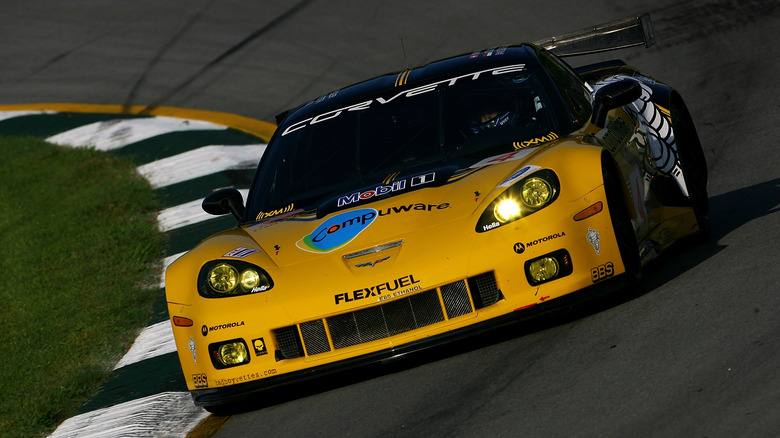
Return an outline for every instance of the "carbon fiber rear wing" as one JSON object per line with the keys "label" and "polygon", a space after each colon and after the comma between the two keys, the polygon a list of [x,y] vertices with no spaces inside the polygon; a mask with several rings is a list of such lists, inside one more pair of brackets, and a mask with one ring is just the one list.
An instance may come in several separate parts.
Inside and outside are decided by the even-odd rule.
{"label": "carbon fiber rear wing", "polygon": [[652,24],[648,13],[637,17],[633,17],[607,23],[565,34],[551,37],[536,41],[534,43],[561,57],[583,55],[625,48],[644,44],[647,48],[655,43]]}

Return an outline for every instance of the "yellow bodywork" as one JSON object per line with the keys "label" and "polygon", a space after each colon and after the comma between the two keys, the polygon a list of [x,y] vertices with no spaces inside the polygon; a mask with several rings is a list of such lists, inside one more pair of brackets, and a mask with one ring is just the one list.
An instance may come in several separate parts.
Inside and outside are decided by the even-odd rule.
{"label": "yellow bodywork", "polygon": [[[214,235],[174,262],[166,272],[166,290],[169,314],[176,321],[192,321],[191,325],[174,322],[173,331],[184,376],[190,390],[219,388],[249,382],[254,382],[393,348],[482,322],[566,295],[619,275],[625,271],[614,233],[602,175],[602,153],[611,153],[627,186],[625,202],[640,245],[652,241],[660,249],[697,230],[692,209],[655,206],[649,197],[630,189],[642,186],[630,178],[644,155],[630,150],[639,146],[630,138],[634,132],[623,132],[618,143],[606,142],[607,130],[584,132],[504,154],[441,185],[403,193],[354,208],[345,208],[319,219],[312,214],[285,213]],[[344,314],[356,319],[367,309],[433,291],[442,309],[446,307],[443,291],[459,283],[472,292],[472,279],[491,272],[500,295],[496,303],[479,308],[472,293],[466,293],[471,309],[451,318],[444,309],[441,320],[419,328],[339,348],[330,331],[329,322]],[[479,233],[474,230],[481,212],[506,188],[498,185],[527,164],[554,171],[561,183],[558,199],[534,214],[495,229]],[[273,287],[263,292],[227,298],[204,298],[197,293],[198,274],[205,262],[231,258],[224,255],[241,248],[257,251],[238,259],[263,268],[273,280]],[[367,208],[377,211],[373,221],[345,245],[329,252],[319,253],[302,249],[301,240],[330,218]],[[318,346],[321,352],[288,359],[279,357],[278,329],[292,327],[303,341],[304,351],[310,348],[301,329],[303,323],[324,327],[328,344]],[[529,285],[524,266],[526,261],[562,249],[569,253],[572,274],[537,286]],[[208,353],[211,343],[242,338],[249,348],[250,363],[216,370]],[[582,220],[574,220],[575,215],[601,202],[604,209]]]}

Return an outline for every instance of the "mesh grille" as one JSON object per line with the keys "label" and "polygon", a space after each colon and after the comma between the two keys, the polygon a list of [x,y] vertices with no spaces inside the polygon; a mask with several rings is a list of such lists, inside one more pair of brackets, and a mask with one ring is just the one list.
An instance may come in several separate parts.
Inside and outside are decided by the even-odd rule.
{"label": "mesh grille", "polygon": [[383,305],[384,311],[385,321],[388,327],[388,331],[390,336],[410,331],[416,328],[415,320],[410,301],[407,298],[402,300],[394,301]]}
{"label": "mesh grille", "polygon": [[319,320],[311,321],[300,324],[301,333],[304,341],[306,353],[308,355],[312,355],[330,351],[330,347],[325,329],[323,320]]}
{"label": "mesh grille", "polygon": [[384,304],[328,318],[328,325],[335,348],[343,348],[384,338],[445,320],[439,303],[437,291],[435,289]]}
{"label": "mesh grille", "polygon": [[472,308],[465,282],[466,281],[461,281],[449,284],[441,287],[442,296],[448,318],[453,318],[472,312]]}
{"label": "mesh grille", "polygon": [[280,348],[280,354],[282,359],[289,359],[299,357],[303,355],[303,350],[296,326],[289,326],[281,328],[275,330],[275,335]]}
{"label": "mesh grille", "polygon": [[[446,312],[447,318],[453,318],[473,312],[474,309],[489,306],[501,299],[501,293],[497,286],[493,272],[490,272],[443,286],[439,289],[433,289],[371,307],[300,324],[300,331],[304,341],[302,345],[296,326],[284,327],[275,331],[280,348],[279,357],[286,359],[303,356],[304,343],[307,356],[331,351],[326,330],[330,333],[333,348],[339,349],[385,338],[444,321]],[[474,301],[473,309],[469,296],[469,290]],[[442,301],[438,300],[440,289]]]}
{"label": "mesh grille", "polygon": [[488,272],[468,279],[470,289],[471,289],[476,308],[481,308],[489,306],[499,301],[501,297],[501,293],[497,286],[493,272]]}
{"label": "mesh grille", "polygon": [[427,292],[422,293],[409,297],[415,319],[416,324],[418,328],[433,324],[437,322],[444,321],[444,317],[439,299],[436,290],[432,290]]}

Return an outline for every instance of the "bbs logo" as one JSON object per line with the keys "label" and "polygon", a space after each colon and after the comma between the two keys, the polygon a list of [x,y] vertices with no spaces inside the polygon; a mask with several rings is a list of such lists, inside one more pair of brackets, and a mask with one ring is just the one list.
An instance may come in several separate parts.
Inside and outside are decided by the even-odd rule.
{"label": "bbs logo", "polygon": [[614,274],[614,267],[612,262],[608,262],[598,266],[591,269],[592,282],[595,283],[613,276]]}
{"label": "bbs logo", "polygon": [[204,388],[208,387],[208,381],[207,376],[204,372],[200,374],[193,374],[192,377],[193,383],[196,389],[197,388]]}

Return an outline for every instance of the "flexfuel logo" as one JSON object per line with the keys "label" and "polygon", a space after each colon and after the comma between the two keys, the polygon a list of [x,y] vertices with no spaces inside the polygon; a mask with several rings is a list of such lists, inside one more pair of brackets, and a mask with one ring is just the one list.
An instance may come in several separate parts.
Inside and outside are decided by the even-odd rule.
{"label": "flexfuel logo", "polygon": [[407,294],[422,289],[419,285],[420,281],[416,279],[410,274],[387,282],[376,285],[334,295],[335,304],[347,303],[372,297],[378,297],[380,301],[391,298]]}
{"label": "flexfuel logo", "polygon": [[329,219],[319,226],[310,234],[305,236],[296,243],[297,247],[308,252],[319,253],[327,253],[335,250],[347,244],[357,237],[361,232],[368,228],[378,215],[376,209],[359,209],[339,214]]}

